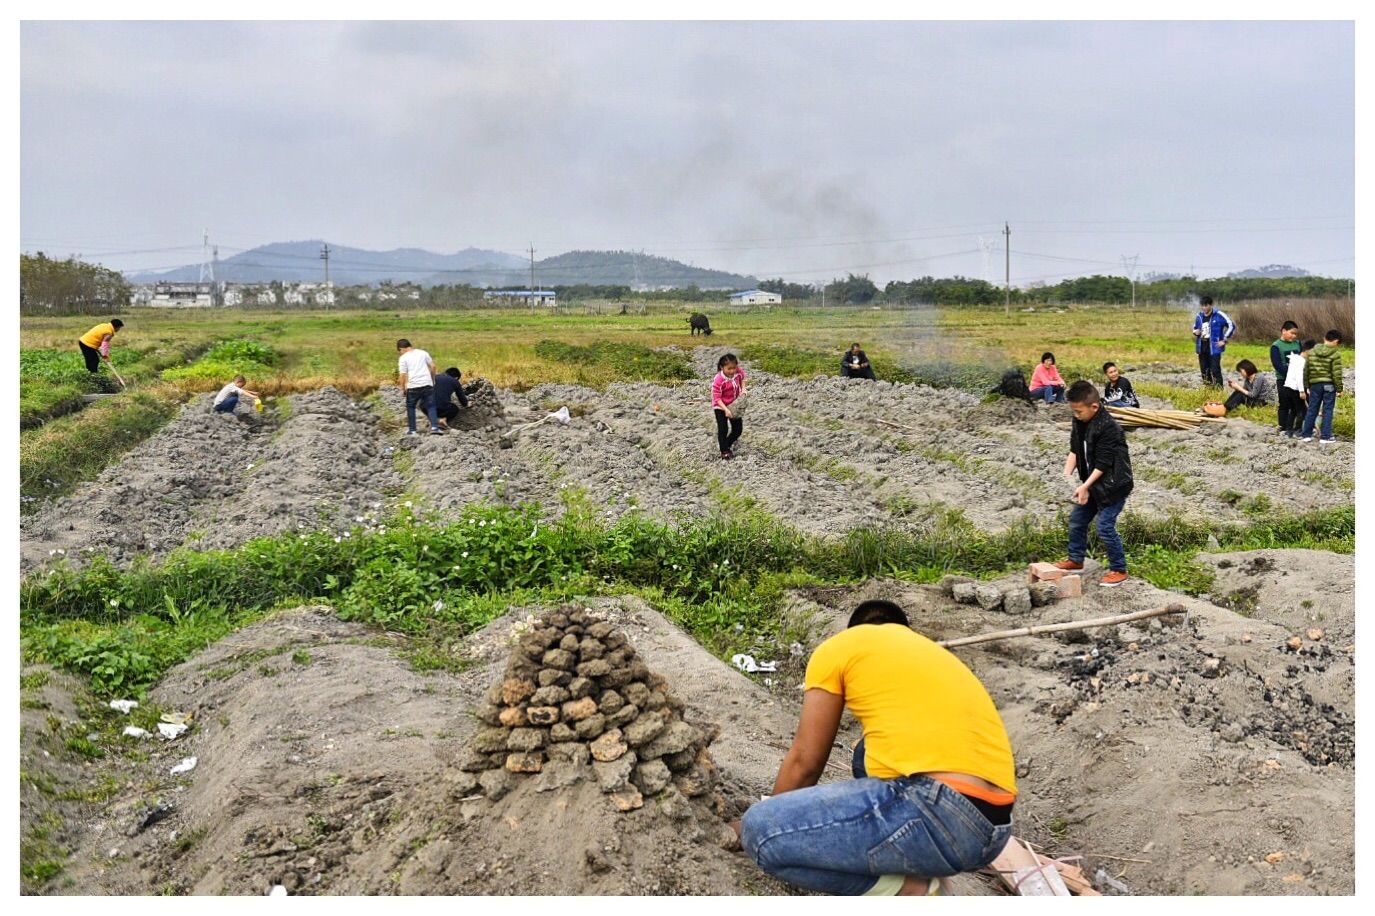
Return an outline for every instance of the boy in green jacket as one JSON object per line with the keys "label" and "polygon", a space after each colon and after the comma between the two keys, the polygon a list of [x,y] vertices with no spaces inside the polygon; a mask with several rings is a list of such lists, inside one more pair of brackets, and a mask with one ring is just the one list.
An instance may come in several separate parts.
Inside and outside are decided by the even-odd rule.
{"label": "boy in green jacket", "polygon": [[1334,329],[1325,333],[1323,346],[1316,347],[1308,354],[1304,369],[1304,381],[1307,410],[1299,441],[1312,442],[1315,423],[1320,409],[1322,413],[1321,432],[1321,443],[1328,444],[1337,441],[1333,438],[1332,425],[1336,397],[1342,392],[1342,363],[1339,348],[1342,339],[1339,331]]}

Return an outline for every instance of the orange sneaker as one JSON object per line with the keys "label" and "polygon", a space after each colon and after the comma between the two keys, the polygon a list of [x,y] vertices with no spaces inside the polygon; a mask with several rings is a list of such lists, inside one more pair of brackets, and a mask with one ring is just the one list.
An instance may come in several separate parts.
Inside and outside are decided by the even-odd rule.
{"label": "orange sneaker", "polygon": [[1084,568],[1083,563],[1067,559],[1052,564],[1058,569],[1072,571],[1082,570]]}
{"label": "orange sneaker", "polygon": [[1116,587],[1128,580],[1129,576],[1125,572],[1111,571],[1100,580],[1099,585],[1102,587]]}

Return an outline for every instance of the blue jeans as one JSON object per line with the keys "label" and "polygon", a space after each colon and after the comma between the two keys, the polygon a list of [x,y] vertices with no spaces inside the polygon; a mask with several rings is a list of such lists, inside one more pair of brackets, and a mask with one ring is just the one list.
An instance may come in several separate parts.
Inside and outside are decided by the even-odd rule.
{"label": "blue jeans", "polygon": [[1041,386],[1030,390],[1030,396],[1034,399],[1043,398],[1047,404],[1065,401],[1065,386],[1053,385],[1051,386]]}
{"label": "blue jeans", "polygon": [[1302,425],[1301,437],[1312,437],[1319,410],[1322,412],[1321,429],[1321,438],[1330,441],[1333,437],[1332,427],[1337,391],[1333,383],[1317,383],[1309,388],[1306,415]]}
{"label": "blue jeans", "polygon": [[416,433],[416,406],[418,402],[425,411],[432,430],[438,430],[438,420],[437,409],[433,393],[433,385],[415,388],[408,388],[406,392],[406,403],[408,430]]}
{"label": "blue jeans", "polygon": [[236,409],[239,398],[237,394],[232,394],[219,404],[214,406],[214,410],[218,412],[233,413]]}
{"label": "blue jeans", "polygon": [[1116,529],[1116,521],[1125,506],[1125,498],[1107,506],[1101,506],[1091,494],[1086,504],[1073,506],[1069,521],[1069,540],[1068,551],[1070,560],[1082,563],[1087,552],[1089,523],[1097,516],[1096,530],[1107,553],[1111,570],[1125,573],[1127,569],[1125,553],[1120,537]]}
{"label": "blue jeans", "polygon": [[860,895],[871,889],[881,875],[910,875],[920,877],[944,877],[984,867],[999,854],[1012,834],[1011,823],[995,826],[964,796],[934,779],[920,775],[890,779],[867,778],[863,773],[863,741],[855,748],[854,780],[795,790],[752,805],[742,819],[741,842],[745,851],[765,872],[800,888],[837,895]]}

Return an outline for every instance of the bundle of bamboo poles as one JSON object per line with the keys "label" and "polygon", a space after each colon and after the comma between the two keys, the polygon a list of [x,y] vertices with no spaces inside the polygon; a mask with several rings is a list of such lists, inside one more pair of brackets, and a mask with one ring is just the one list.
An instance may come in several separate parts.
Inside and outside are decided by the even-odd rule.
{"label": "bundle of bamboo poles", "polygon": [[1225,418],[1213,417],[1189,411],[1173,409],[1149,409],[1109,406],[1107,409],[1120,425],[1125,428],[1150,427],[1182,430],[1195,428],[1200,424],[1206,422],[1225,422]]}

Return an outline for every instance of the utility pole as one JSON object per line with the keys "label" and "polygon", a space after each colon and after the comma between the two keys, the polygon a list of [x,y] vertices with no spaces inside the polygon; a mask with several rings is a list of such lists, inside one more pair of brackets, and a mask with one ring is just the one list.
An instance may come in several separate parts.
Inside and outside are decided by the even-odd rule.
{"label": "utility pole", "polygon": [[1005,221],[1004,237],[1005,235],[1005,317],[1010,315],[1010,226]]}
{"label": "utility pole", "polygon": [[1135,280],[1136,266],[1139,260],[1139,254],[1130,256],[1122,255],[1121,260],[1124,270],[1128,270],[1128,276],[1131,287],[1131,308],[1134,309],[1136,304],[1135,289]]}
{"label": "utility pole", "polygon": [[332,297],[330,293],[329,266],[329,259],[331,252],[330,246],[326,242],[322,247],[320,257],[324,262],[325,290],[325,305],[327,311]]}

